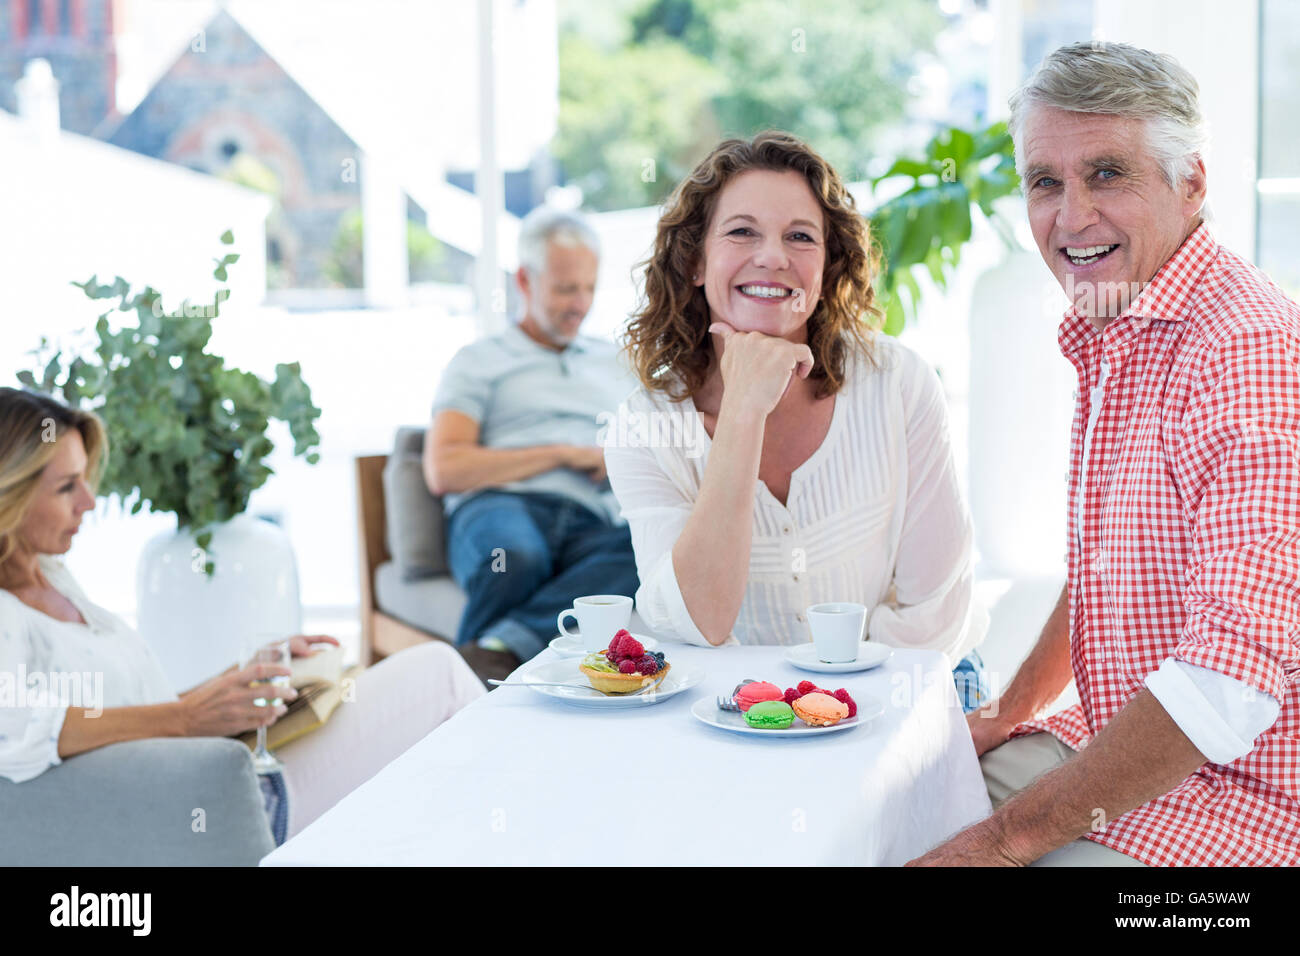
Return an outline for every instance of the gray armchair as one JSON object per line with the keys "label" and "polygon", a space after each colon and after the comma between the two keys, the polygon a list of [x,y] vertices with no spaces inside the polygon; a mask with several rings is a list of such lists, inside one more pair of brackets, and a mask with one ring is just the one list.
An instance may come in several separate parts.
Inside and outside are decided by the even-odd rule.
{"label": "gray armchair", "polygon": [[[446,526],[442,497],[431,494],[423,478],[422,459],[426,428],[405,425],[397,430],[392,454],[357,457],[358,523],[360,554],[363,653],[367,662],[430,639],[453,640],[468,597],[450,574],[446,557]],[[643,620],[634,609],[629,627],[634,632],[649,633]]]}
{"label": "gray armchair", "polygon": [[17,784],[0,777],[0,865],[17,866],[253,866],[275,847],[247,746],[227,738],[157,738],[110,745],[72,757],[31,780]]}

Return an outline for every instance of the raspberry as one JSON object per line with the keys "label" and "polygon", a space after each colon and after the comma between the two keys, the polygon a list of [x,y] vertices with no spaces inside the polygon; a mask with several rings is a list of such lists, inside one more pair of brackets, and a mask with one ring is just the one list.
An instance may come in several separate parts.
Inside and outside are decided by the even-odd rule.
{"label": "raspberry", "polygon": [[607,649],[607,653],[616,659],[620,657],[621,646],[624,632],[620,631],[610,641]]}
{"label": "raspberry", "polygon": [[644,655],[637,663],[637,668],[642,675],[651,675],[657,672],[661,668],[659,663],[652,655]]}
{"label": "raspberry", "polygon": [[605,657],[611,664],[615,664],[619,661],[616,652],[611,648],[606,651]]}
{"label": "raspberry", "polygon": [[831,696],[848,706],[849,711],[848,716],[850,718],[855,717],[857,713],[857,705],[845,688],[839,688]]}
{"label": "raspberry", "polygon": [[622,661],[618,666],[619,673],[628,674],[636,673],[638,670],[637,663],[629,659]]}
{"label": "raspberry", "polygon": [[805,680],[796,685],[800,696],[817,691],[816,687],[811,681]]}
{"label": "raspberry", "polygon": [[623,640],[620,645],[620,651],[623,656],[637,660],[641,659],[646,654],[643,645],[629,634]]}
{"label": "raspberry", "polygon": [[783,699],[787,704],[791,704],[801,696],[802,696],[796,688],[787,688]]}

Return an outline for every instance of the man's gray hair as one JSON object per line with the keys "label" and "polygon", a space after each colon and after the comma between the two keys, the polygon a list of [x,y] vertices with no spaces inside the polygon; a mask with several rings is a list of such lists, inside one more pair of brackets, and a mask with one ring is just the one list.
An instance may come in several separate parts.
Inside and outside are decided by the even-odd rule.
{"label": "man's gray hair", "polygon": [[534,277],[545,269],[547,245],[552,242],[567,246],[583,245],[599,256],[600,250],[599,237],[585,219],[576,213],[545,206],[539,206],[527,214],[521,222],[518,244],[519,263]]}
{"label": "man's gray hair", "polygon": [[1028,115],[1035,107],[1044,106],[1072,112],[1116,115],[1146,121],[1147,145],[1171,188],[1193,173],[1194,159],[1208,143],[1208,134],[1198,101],[1198,83],[1173,57],[1121,43],[1093,41],[1065,45],[1047,56],[1024,85],[1010,97],[1009,130],[1014,140],[1016,168],[1024,176],[1024,152],[1020,134]]}

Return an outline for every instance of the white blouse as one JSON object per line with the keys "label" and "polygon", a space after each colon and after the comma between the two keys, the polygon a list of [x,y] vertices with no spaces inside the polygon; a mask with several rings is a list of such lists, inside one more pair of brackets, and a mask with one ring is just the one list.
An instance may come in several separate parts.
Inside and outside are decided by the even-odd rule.
{"label": "white blouse", "polygon": [[0,588],[0,775],[18,783],[31,779],[61,761],[56,748],[68,706],[103,708],[151,704],[177,700],[160,664],[142,637],[121,619],[89,601],[60,558],[50,555],[37,557],[43,574],[80,612],[87,624],[63,622],[27,605],[9,591]]}
{"label": "white blouse", "polygon": [[[792,645],[812,640],[804,610],[815,603],[846,600],[867,606],[869,639],[899,647],[940,650],[953,666],[981,642],[988,625],[987,613],[973,605],[972,526],[952,462],[945,400],[938,378],[920,357],[891,338],[879,336],[875,349],[878,368],[857,356],[846,369],[846,384],[836,396],[829,430],[820,447],[793,472],[785,506],[757,479],[753,491],[753,534],[746,591],[729,643]],[[634,603],[649,627],[692,644],[709,645],[686,609],[670,554],[697,500],[712,443],[690,398],[674,404],[664,394],[637,389],[619,414],[636,425],[607,434],[605,456],[609,478],[630,528],[640,582]]]}

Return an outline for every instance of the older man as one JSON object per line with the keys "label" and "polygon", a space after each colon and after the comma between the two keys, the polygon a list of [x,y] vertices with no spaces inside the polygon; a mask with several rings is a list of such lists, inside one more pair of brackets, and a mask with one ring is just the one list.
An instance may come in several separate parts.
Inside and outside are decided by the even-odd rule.
{"label": "older man", "polygon": [[501,335],[481,339],[459,351],[444,373],[433,406],[433,420],[425,442],[424,473],[431,491],[443,495],[448,518],[448,556],[451,573],[469,596],[455,641],[480,676],[502,676],[541,650],[556,631],[556,616],[578,596],[595,593],[635,594],[638,582],[630,535],[606,478],[602,447],[597,446],[599,414],[615,410],[634,384],[611,342],[579,335],[579,329],[591,306],[598,267],[598,240],[592,228],[576,215],[542,207],[521,223],[520,267],[516,275],[523,315]]}
{"label": "older man", "polygon": [[[1246,261],[1216,243],[1203,218],[1207,185],[1200,152],[1204,139],[1195,80],[1171,58],[1119,44],[1078,44],[1053,52],[1012,100],[1011,124],[1035,242],[1073,303],[1058,331],[1061,349],[1078,370],[1080,384],[1071,451],[1068,584],[1038,643],[1001,699],[968,718],[996,812],[916,861],[930,864],[1247,865],[1300,863],[1300,696],[1293,686],[1300,663],[1300,308]],[[1073,675],[1081,703],[1046,719],[1032,719],[1064,689]]]}

